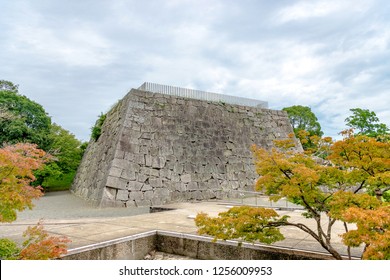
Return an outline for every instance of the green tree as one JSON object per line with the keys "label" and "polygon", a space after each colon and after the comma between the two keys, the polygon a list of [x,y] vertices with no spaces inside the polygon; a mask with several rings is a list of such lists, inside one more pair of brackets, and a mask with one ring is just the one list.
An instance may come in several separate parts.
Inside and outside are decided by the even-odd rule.
{"label": "green tree", "polygon": [[53,123],[50,134],[49,138],[51,143],[50,148],[53,152],[52,154],[55,155],[58,159],[57,163],[60,168],[62,172],[67,173],[75,171],[79,165],[83,154],[82,146],[82,142],[77,139],[74,135],[57,124]]}
{"label": "green tree", "polygon": [[321,137],[323,134],[321,127],[315,114],[312,112],[310,107],[298,105],[293,105],[295,106],[287,107],[283,108],[282,110],[287,112],[289,119],[294,131],[295,136],[301,141],[302,146],[304,150],[313,149],[315,146],[315,142],[317,142],[319,137]]}
{"label": "green tree", "polygon": [[18,93],[18,85],[16,85],[9,81],[4,80],[0,80],[0,91],[7,91],[11,92]]}
{"label": "green tree", "polygon": [[310,107],[298,105],[293,105],[295,106],[287,107],[283,108],[282,110],[287,112],[289,119],[296,135],[298,131],[304,130],[308,132],[312,135],[322,136],[323,134],[321,127],[315,114],[312,112]]}
{"label": "green tree", "polygon": [[32,184],[43,186],[46,190],[55,188],[60,189],[68,189],[72,182],[81,159],[85,147],[73,134],[54,123],[52,124],[50,118],[41,105],[19,94],[18,90],[18,86],[8,81],[0,80],[0,144],[5,143],[11,144],[15,143],[26,142],[37,144],[40,148],[54,156],[55,160],[47,164],[42,168],[35,171],[36,180]]}
{"label": "green tree", "polygon": [[36,172],[37,179],[35,184],[41,185],[47,190],[57,190],[68,189],[72,182],[82,157],[84,150],[84,146],[74,135],[57,124],[53,123],[48,137],[50,144],[49,151],[54,157],[54,161],[48,164],[42,169]]}
{"label": "green tree", "polygon": [[37,144],[42,149],[47,150],[49,144],[48,137],[51,125],[51,119],[45,111],[42,106],[26,97],[19,94],[17,86],[10,82],[1,80],[0,85],[0,143],[9,143],[28,142]]}
{"label": "green tree", "polygon": [[[289,201],[302,206],[305,210],[303,217],[314,220],[314,227],[310,223],[290,222],[288,216],[280,217],[276,211],[253,211],[245,207],[234,208],[214,218],[204,214],[198,215],[195,221],[201,234],[208,234],[220,239],[229,239],[233,238],[247,241],[274,242],[282,239],[278,228],[285,226],[295,227],[310,235],[315,240],[336,259],[342,259],[341,255],[332,242],[332,229],[336,222],[344,224],[345,232],[341,237],[349,252],[350,247],[365,246],[362,257],[366,259],[390,259],[390,204],[382,200],[383,194],[390,186],[390,143],[379,142],[374,138],[360,135],[356,137],[347,131],[343,140],[337,141],[330,146],[330,153],[327,164],[323,164],[307,153],[298,153],[290,150],[291,144],[287,140],[277,142],[277,147],[271,150],[255,147],[253,149],[256,160],[256,170],[260,177],[256,183],[256,189],[269,195],[271,200],[276,201],[285,198]],[[375,196],[360,192],[371,189]],[[350,223],[354,223],[357,229],[348,229]]]}
{"label": "green tree", "polygon": [[366,135],[372,137],[377,137],[381,135],[389,134],[389,127],[385,124],[379,122],[379,118],[376,115],[376,113],[367,109],[355,108],[349,110],[353,113],[353,114],[345,119],[346,125],[351,128],[358,132],[355,133],[361,135]]}

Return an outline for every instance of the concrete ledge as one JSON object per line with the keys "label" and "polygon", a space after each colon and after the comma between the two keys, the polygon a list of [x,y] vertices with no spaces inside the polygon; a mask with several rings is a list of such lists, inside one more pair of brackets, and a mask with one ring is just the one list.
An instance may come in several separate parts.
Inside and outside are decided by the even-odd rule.
{"label": "concrete ledge", "polygon": [[329,254],[300,250],[268,245],[244,243],[239,244],[237,241],[219,241],[214,242],[213,238],[203,236],[162,231],[157,231],[157,250],[167,253],[181,255],[193,258],[207,260],[253,260],[257,259],[278,260],[300,260],[309,259],[315,260],[334,259]]}
{"label": "concrete ledge", "polygon": [[288,248],[268,245],[244,243],[240,244],[236,241],[219,241],[213,242],[213,238],[203,236],[156,230],[126,237],[81,247],[69,250],[67,254],[60,259],[69,260],[139,260],[144,258],[150,251],[155,250],[167,253],[185,256],[192,258],[206,260],[254,260],[258,259],[271,260],[319,260],[334,259],[330,254]]}
{"label": "concrete ledge", "polygon": [[157,235],[155,230],[143,233],[134,235],[103,242],[68,250],[67,254],[60,258],[66,260],[136,260],[143,259],[145,255],[156,248],[156,239]]}

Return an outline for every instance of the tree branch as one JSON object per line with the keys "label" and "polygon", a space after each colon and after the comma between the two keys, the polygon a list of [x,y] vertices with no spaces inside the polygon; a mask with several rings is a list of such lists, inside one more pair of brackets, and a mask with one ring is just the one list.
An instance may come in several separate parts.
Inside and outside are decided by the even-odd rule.
{"label": "tree branch", "polygon": [[[351,252],[350,248],[351,248],[348,244],[347,248],[348,256],[351,261]],[[346,233],[348,233],[349,230],[348,229],[347,223],[345,222],[343,222]]]}
{"label": "tree branch", "polygon": [[330,244],[331,236],[331,231],[332,227],[336,221],[336,219],[332,219],[331,217],[328,217],[329,221],[328,223],[327,234],[327,243]]}
{"label": "tree branch", "polygon": [[317,242],[319,242],[322,247],[326,250],[336,259],[341,260],[342,258],[340,254],[330,245],[332,244],[326,244],[326,243],[322,241],[324,240],[318,236],[314,231],[307,226],[303,224],[299,223],[295,224],[290,222],[285,221],[283,222],[271,222],[267,224],[271,227],[291,226],[297,227],[298,228],[312,236]]}
{"label": "tree branch", "polygon": [[358,193],[357,192],[361,190],[364,185],[366,181],[367,180],[363,180],[359,187],[354,191],[354,194]]}

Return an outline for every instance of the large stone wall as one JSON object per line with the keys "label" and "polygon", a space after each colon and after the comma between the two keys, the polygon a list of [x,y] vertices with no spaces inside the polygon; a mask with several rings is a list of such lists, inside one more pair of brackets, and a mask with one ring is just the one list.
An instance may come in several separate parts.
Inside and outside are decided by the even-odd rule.
{"label": "large stone wall", "polygon": [[103,126],[101,135],[96,142],[91,140],[85,154],[72,187],[73,192],[99,206],[123,206],[127,207],[160,205],[175,201],[200,200],[218,198],[234,195],[234,190],[252,190],[257,176],[254,169],[253,158],[249,147],[254,144],[268,148],[273,147],[273,140],[287,138],[293,131],[285,112],[260,108],[227,104],[220,102],[211,102],[184,98],[132,89],[108,114]]}

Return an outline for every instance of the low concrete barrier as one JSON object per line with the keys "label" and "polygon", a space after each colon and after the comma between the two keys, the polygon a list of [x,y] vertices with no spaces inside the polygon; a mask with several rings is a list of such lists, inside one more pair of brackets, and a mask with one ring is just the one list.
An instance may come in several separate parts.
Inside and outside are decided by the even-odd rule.
{"label": "low concrete barrier", "polygon": [[156,231],[151,231],[143,233],[99,243],[68,250],[67,254],[60,258],[66,260],[138,260],[143,259],[145,255],[156,248],[156,244],[157,236]]}
{"label": "low concrete barrier", "polygon": [[156,230],[99,243],[69,250],[67,254],[60,259],[69,260],[141,260],[150,252],[154,250],[166,253],[185,256],[196,259],[209,260],[279,260],[316,260],[333,259],[331,255],[324,253],[301,250],[268,245],[243,243],[240,245],[235,241],[221,241],[213,242],[213,238],[195,235]]}
{"label": "low concrete barrier", "polygon": [[219,241],[213,242],[213,238],[202,236],[170,232],[158,231],[157,236],[156,250],[167,253],[181,255],[197,259],[210,260],[253,260],[257,259],[272,260],[293,260],[316,259],[333,259],[330,255],[317,252],[312,252],[301,250],[258,244],[242,243],[240,246],[238,241]]}

